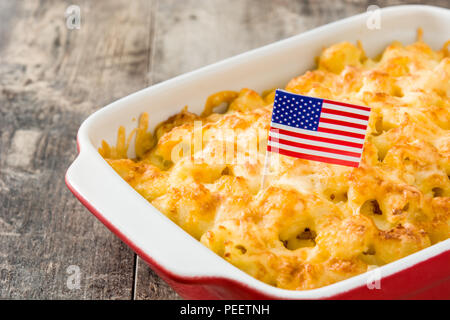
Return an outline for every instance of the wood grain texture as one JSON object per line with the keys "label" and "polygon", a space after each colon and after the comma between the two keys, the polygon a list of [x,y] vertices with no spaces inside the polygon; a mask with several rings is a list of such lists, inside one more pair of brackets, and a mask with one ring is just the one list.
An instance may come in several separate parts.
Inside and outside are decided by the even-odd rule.
{"label": "wood grain texture", "polygon": [[[9,39],[0,44],[1,53],[0,72],[0,259],[0,298],[129,299],[133,296],[134,253],[103,226],[73,197],[64,184],[64,174],[76,154],[76,132],[81,122],[92,112],[111,101],[148,85],[148,62],[151,51],[148,33],[150,29],[150,3],[146,1],[86,1],[80,4],[83,12],[81,30],[66,29],[64,13],[72,1],[5,1],[1,2],[0,7],[7,8],[13,17],[2,21],[1,39]],[[69,265],[79,266],[81,273],[80,289],[70,290],[66,285],[69,275],[66,271]]]}
{"label": "wood grain texture", "polygon": [[[20,1],[0,0],[0,298],[65,299],[175,299],[179,296],[151,271],[146,264],[91,215],[72,195],[63,184],[65,171],[76,156],[76,133],[80,124],[89,114],[114,100],[147,86],[236,54],[282,39],[330,22],[365,11],[371,3],[381,7],[411,2],[394,0],[374,1],[345,0],[337,1],[301,0],[114,0],[78,1],[62,0]],[[66,27],[64,13],[67,7],[73,4],[81,6],[81,30],[70,30]],[[69,265],[79,266],[81,273],[80,289],[70,290],[67,285]],[[450,8],[449,0],[434,0],[426,3]]]}

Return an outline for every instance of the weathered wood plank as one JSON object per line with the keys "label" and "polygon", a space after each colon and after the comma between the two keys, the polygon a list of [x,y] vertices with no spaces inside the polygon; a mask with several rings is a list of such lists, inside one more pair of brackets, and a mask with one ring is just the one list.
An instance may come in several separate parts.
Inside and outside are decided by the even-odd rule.
{"label": "weathered wood plank", "polygon": [[[151,51],[149,1],[81,1],[82,26],[80,30],[67,30],[63,13],[73,1],[15,1],[1,0],[0,5],[0,54],[0,298],[31,298],[132,299],[135,254],[97,221],[73,196],[64,185],[64,173],[76,154],[76,132],[83,119],[103,105],[148,85],[148,62]],[[80,289],[69,290],[67,268],[71,265],[79,266],[80,273]]]}

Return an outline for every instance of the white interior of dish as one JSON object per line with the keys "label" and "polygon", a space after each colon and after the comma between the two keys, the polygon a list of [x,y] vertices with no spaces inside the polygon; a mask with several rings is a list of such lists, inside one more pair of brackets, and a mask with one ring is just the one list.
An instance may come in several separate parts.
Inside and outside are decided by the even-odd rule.
{"label": "white interior of dish", "polygon": [[[91,115],[81,126],[78,135],[81,151],[80,155],[69,169],[67,175],[68,182],[113,225],[139,248],[166,269],[180,276],[191,277],[217,276],[234,279],[268,294],[282,298],[316,298],[329,296],[366,284],[367,274],[360,275],[323,288],[299,292],[275,288],[254,279],[217,256],[194,239],[154,208],[113,171],[96,151],[102,140],[115,145],[118,126],[124,125],[128,133],[136,126],[139,115],[144,111],[149,113],[151,128],[188,105],[191,112],[201,113],[205,101],[209,94],[223,90],[237,90],[247,87],[260,92],[269,88],[282,87],[292,78],[314,67],[314,58],[320,54],[321,49],[336,42],[361,40],[368,56],[372,57],[378,54],[395,39],[407,44],[415,42],[417,29],[421,27],[424,31],[424,40],[435,49],[441,48],[444,42],[450,38],[450,10],[426,6],[400,6],[381,9],[381,29],[369,30],[366,25],[369,12],[324,26],[288,39],[240,55],[175,78],[140,91],[117,101]],[[383,277],[389,275],[450,249],[450,240],[448,240],[382,267],[380,271]],[[129,156],[134,156],[134,150],[130,150]]]}

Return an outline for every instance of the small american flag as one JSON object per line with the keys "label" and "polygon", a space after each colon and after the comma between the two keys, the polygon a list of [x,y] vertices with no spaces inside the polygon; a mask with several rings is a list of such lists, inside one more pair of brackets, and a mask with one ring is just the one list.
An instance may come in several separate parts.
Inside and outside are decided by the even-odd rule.
{"label": "small american flag", "polygon": [[276,152],[280,154],[298,158],[348,166],[358,167],[360,162],[371,108],[361,106],[294,94],[281,90],[276,90],[267,150],[271,152]]}

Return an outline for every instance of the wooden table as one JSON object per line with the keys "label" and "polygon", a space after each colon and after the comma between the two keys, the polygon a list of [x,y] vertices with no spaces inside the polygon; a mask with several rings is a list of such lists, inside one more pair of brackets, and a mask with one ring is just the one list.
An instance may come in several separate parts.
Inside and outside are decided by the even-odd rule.
{"label": "wooden table", "polygon": [[[222,59],[302,32],[332,21],[366,11],[370,1],[258,0],[84,0],[70,1],[56,0],[38,1],[30,0],[22,1],[0,0],[0,298],[63,299],[178,299],[178,295],[153,273],[140,258],[91,215],[66,188],[64,181],[65,171],[76,156],[76,133],[80,124],[89,114],[115,100],[147,86]],[[68,29],[64,12],[72,4],[78,5],[81,11],[81,29]],[[431,4],[450,7],[450,0],[434,0]],[[379,7],[410,1],[379,1]],[[74,271],[79,270],[79,288],[74,281]]]}

